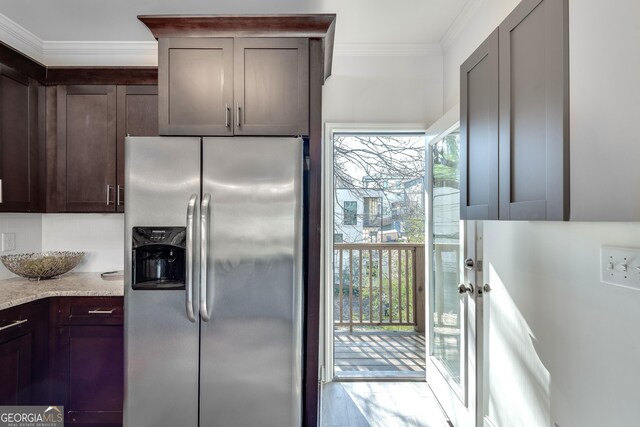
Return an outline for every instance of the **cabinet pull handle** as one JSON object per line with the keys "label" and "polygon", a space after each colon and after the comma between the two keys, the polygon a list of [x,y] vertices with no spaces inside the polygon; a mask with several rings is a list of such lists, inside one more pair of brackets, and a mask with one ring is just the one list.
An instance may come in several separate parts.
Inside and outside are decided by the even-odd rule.
{"label": "cabinet pull handle", "polygon": [[21,319],[23,320],[18,320],[13,322],[13,323],[0,327],[0,331],[6,330],[11,328],[16,327],[28,321],[28,319]]}
{"label": "cabinet pull handle", "polygon": [[107,184],[106,189],[106,205],[108,206],[112,204],[114,204],[113,203],[110,197],[110,194],[113,187]]}
{"label": "cabinet pull handle", "polygon": [[1,178],[0,180],[0,204],[3,203],[3,193],[2,188],[3,190],[3,183]]}
{"label": "cabinet pull handle", "polygon": [[117,185],[116,198],[117,202],[116,200],[117,207],[118,206],[124,205],[124,201],[121,197],[121,191],[124,190],[124,187],[119,185]]}
{"label": "cabinet pull handle", "polygon": [[226,127],[230,127],[230,118],[229,120],[230,110],[228,104],[225,104],[225,123]]}
{"label": "cabinet pull handle", "polygon": [[88,311],[88,314],[113,314],[113,313],[115,310],[115,308],[110,309],[112,310],[103,310],[99,309],[91,310]]}
{"label": "cabinet pull handle", "polygon": [[237,126],[240,127],[242,126],[241,119],[241,107],[238,102],[237,104],[236,102],[237,112],[237,119],[236,117]]}

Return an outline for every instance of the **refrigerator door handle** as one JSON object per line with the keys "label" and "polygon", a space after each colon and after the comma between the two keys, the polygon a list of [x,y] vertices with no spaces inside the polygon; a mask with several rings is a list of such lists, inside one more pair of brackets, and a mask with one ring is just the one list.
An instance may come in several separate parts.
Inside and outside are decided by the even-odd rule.
{"label": "refrigerator door handle", "polygon": [[210,226],[209,222],[210,214],[209,208],[211,197],[212,196],[208,193],[203,196],[201,207],[201,234],[200,265],[201,269],[200,274],[200,311],[201,317],[205,322],[210,320],[211,316],[208,305],[208,298],[207,285],[208,279],[207,275],[208,271],[207,265],[209,245],[209,238]]}
{"label": "refrigerator door handle", "polygon": [[194,236],[194,214],[198,196],[193,193],[190,197],[187,208],[187,216],[186,221],[187,225],[186,230],[186,268],[185,277],[186,287],[185,291],[186,297],[186,311],[188,319],[194,324],[196,320],[193,299],[194,291],[194,245],[195,241]]}

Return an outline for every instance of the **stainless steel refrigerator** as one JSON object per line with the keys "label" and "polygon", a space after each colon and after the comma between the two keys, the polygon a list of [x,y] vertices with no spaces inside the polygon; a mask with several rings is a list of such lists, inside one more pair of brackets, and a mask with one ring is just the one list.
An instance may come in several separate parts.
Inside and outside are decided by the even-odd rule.
{"label": "stainless steel refrigerator", "polygon": [[132,137],[125,141],[125,361],[126,365],[124,427],[274,427],[297,426],[301,425],[302,349],[302,179],[303,144],[300,138],[260,138]]}

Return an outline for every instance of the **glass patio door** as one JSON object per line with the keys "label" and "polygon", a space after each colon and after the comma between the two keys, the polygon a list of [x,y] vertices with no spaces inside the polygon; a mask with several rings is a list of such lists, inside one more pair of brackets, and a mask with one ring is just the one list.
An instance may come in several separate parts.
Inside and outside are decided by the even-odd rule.
{"label": "glass patio door", "polygon": [[478,268],[476,247],[481,251],[481,245],[477,244],[481,231],[481,223],[460,220],[459,129],[455,127],[435,140],[427,148],[430,177],[428,189],[430,204],[430,223],[427,233],[429,238],[427,256],[430,273],[429,312],[429,341],[427,357],[427,380],[454,427],[476,427],[476,407],[476,315],[476,311],[477,283],[482,283],[481,273]]}

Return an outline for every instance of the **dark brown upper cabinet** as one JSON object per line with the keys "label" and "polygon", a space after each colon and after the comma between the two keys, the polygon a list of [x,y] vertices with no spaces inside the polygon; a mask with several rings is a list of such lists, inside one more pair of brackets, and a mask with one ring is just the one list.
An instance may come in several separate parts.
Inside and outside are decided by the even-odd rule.
{"label": "dark brown upper cabinet", "polygon": [[161,38],[159,42],[159,62],[158,75],[159,97],[159,129],[161,135],[233,135],[232,111],[233,107],[233,38]]}
{"label": "dark brown upper cabinet", "polygon": [[5,66],[0,66],[0,201],[0,212],[33,212],[38,210],[38,86],[36,82],[24,76]]}
{"label": "dark brown upper cabinet", "polygon": [[568,63],[567,13],[564,2],[557,0],[524,0],[499,26],[500,60],[499,82],[500,87],[500,220],[569,220],[569,210]]}
{"label": "dark brown upper cabinet", "polygon": [[569,220],[569,214],[568,35],[568,17],[566,1],[546,0],[523,0],[495,31],[461,67],[461,153],[463,185],[461,200],[461,218],[466,219],[535,220]]}
{"label": "dark brown upper cabinet", "polygon": [[57,114],[56,163],[56,190],[53,198],[55,209],[50,208],[46,211],[71,212],[124,212],[124,140],[126,136],[158,136],[158,90],[156,85],[59,85],[57,89],[57,106],[52,113]]}
{"label": "dark brown upper cabinet", "polygon": [[307,135],[309,116],[309,65],[308,40],[300,38],[235,38],[234,43],[234,57],[236,116],[234,134],[239,135]]}
{"label": "dark brown upper cabinet", "polygon": [[57,101],[58,127],[57,131],[58,153],[57,176],[59,202],[63,212],[115,212],[116,201],[116,85],[74,85],[72,86],[58,86]]}
{"label": "dark brown upper cabinet", "polygon": [[117,171],[116,194],[116,212],[124,212],[124,141],[127,136],[158,136],[158,87],[150,85],[117,86],[117,154],[116,167]]}
{"label": "dark brown upper cabinet", "polygon": [[460,141],[461,147],[460,157],[461,209],[461,218],[472,220],[498,219],[498,111],[499,107],[498,78],[498,29],[461,65]]}
{"label": "dark brown upper cabinet", "polygon": [[159,129],[161,135],[208,135],[219,136],[242,135],[308,135],[309,107],[309,63],[308,38],[159,38],[159,67],[158,74],[159,96]]}

